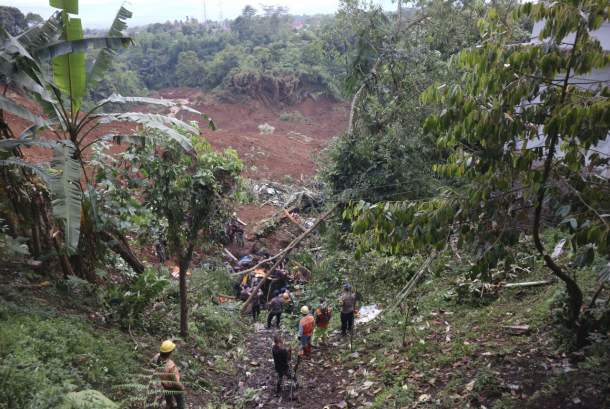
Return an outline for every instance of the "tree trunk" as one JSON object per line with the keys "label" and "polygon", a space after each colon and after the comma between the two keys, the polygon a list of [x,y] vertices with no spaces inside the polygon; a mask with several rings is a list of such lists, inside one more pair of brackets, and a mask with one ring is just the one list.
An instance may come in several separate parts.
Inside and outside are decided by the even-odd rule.
{"label": "tree trunk", "polygon": [[40,258],[42,250],[41,251],[42,246],[41,245],[39,228],[40,226],[40,218],[38,214],[38,210],[35,202],[35,198],[31,198],[31,224],[32,246],[32,256],[37,260]]}
{"label": "tree trunk", "polygon": [[179,271],[179,279],[180,301],[180,334],[183,339],[186,339],[188,336],[188,302],[187,283],[186,278],[188,269],[190,265],[190,259],[186,260],[180,260]]}
{"label": "tree trunk", "polygon": [[117,237],[111,233],[107,231],[101,231],[100,234],[111,250],[118,254],[138,275],[144,272],[145,268],[144,264],[140,261],[132,251],[125,240],[121,236]]}
{"label": "tree trunk", "polygon": [[[304,232],[290,243],[287,247],[271,259],[277,258],[273,266],[267,271],[262,279],[256,287],[252,290],[250,295],[246,301],[242,305],[240,312],[243,314],[259,290],[268,278],[271,273],[276,269],[289,253],[293,249],[306,237],[315,230],[320,224],[323,221],[337,209],[338,204],[335,204],[332,208],[320,216],[310,229]],[[240,272],[244,275],[247,270]]]}
{"label": "tree trunk", "polygon": [[[542,221],[542,214],[545,198],[557,145],[559,141],[560,137],[556,131],[548,135],[548,151],[545,159],[542,178],[538,192],[534,216],[533,229],[533,240],[537,250],[544,260],[547,267],[560,279],[565,283],[566,289],[568,296],[568,324],[571,329],[575,331],[577,348],[584,346],[588,333],[587,325],[581,319],[581,310],[583,302],[583,294],[576,281],[565,271],[558,265],[546,251],[544,244],[541,239],[540,232]],[[562,91],[559,103],[563,104],[567,95],[570,75],[574,64],[575,51],[579,44],[581,33],[580,27],[576,33],[573,47],[572,48],[562,87]]]}
{"label": "tree trunk", "polygon": [[56,234],[56,227],[51,223],[46,211],[46,209],[42,208],[40,213],[42,217],[44,222],[48,227],[48,233],[50,236],[51,241],[59,259],[60,264],[63,272],[64,278],[66,278],[71,275],[74,275],[74,272],[67,256],[65,253],[63,245],[58,237],[60,235]]}

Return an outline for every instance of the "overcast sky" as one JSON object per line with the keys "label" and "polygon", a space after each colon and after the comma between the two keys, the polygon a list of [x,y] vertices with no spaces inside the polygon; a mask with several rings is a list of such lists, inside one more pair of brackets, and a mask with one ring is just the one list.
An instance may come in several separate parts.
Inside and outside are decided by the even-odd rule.
{"label": "overcast sky", "polygon": [[[104,28],[109,26],[118,8],[124,3],[129,10],[133,11],[134,16],[128,24],[133,27],[137,25],[183,19],[187,16],[196,18],[200,20],[203,18],[204,0],[132,0],[125,2],[121,0],[80,0],[80,16],[85,27],[94,28]],[[222,16],[222,18],[234,18],[239,15],[244,6],[249,4],[260,10],[260,4],[287,6],[291,14],[301,14],[334,13],[338,8],[340,1],[336,0],[232,0],[205,0],[207,15],[208,19],[217,20]],[[34,12],[46,18],[52,13],[53,9],[48,6],[48,0],[0,0],[0,5],[18,7],[23,13]],[[389,9],[395,0],[372,0],[377,4],[382,4]]]}

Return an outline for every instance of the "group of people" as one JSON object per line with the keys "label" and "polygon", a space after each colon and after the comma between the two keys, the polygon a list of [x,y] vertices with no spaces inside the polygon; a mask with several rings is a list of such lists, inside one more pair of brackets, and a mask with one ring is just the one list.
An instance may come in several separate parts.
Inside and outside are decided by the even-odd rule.
{"label": "group of people", "polygon": [[[299,359],[309,357],[312,352],[312,342],[318,345],[326,345],[328,338],[328,330],[332,315],[332,309],[328,304],[323,297],[312,315],[308,306],[301,306],[301,317],[298,327],[298,339],[300,343]],[[168,408],[185,409],[184,387],[180,380],[180,373],[178,367],[170,357],[176,348],[175,343],[170,340],[165,340],[161,345],[159,351],[152,360],[153,365],[164,389],[164,395]],[[272,354],[277,375],[276,394],[280,393],[282,388],[283,380],[287,377],[296,379],[296,368],[291,370],[292,352],[291,348],[285,345],[281,334],[275,333],[273,340]],[[356,298],[349,284],[345,284],[340,300],[341,312],[341,334],[344,336],[353,331]],[[273,323],[278,329],[285,304],[293,302],[290,293],[286,290],[277,291],[268,305],[267,329],[271,329]],[[255,297],[253,305],[253,317],[256,322],[260,312],[262,292]]]}
{"label": "group of people", "polygon": [[[332,315],[332,309],[328,304],[325,299],[320,299],[319,305],[312,314],[307,306],[301,307],[301,317],[298,327],[298,339],[300,343],[299,360],[302,356],[306,358],[310,356],[312,351],[312,342],[318,345],[326,344],[328,339],[328,330]],[[281,390],[284,377],[296,377],[296,370],[291,371],[290,364],[292,357],[292,352],[290,348],[286,347],[280,334],[275,333],[274,342],[272,349],[272,354],[274,362],[274,366],[277,376],[276,394],[280,394]],[[353,331],[354,319],[356,304],[356,298],[349,284],[346,284],[340,300],[341,312],[341,335],[345,336]],[[270,311],[268,321],[268,328],[270,328],[272,314],[278,314],[272,312],[272,307],[270,302]],[[276,303],[281,306],[281,300],[275,296]],[[276,324],[279,329],[279,315]]]}

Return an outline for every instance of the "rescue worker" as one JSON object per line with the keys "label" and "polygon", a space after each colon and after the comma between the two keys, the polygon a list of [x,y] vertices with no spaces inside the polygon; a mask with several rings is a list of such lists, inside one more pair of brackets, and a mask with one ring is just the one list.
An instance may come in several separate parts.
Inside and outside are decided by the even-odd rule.
{"label": "rescue worker", "polygon": [[355,294],[352,293],[352,289],[350,284],[344,284],[344,291],[341,297],[341,332],[342,336],[347,335],[347,330],[351,334],[353,330],[354,315],[356,300]]}
{"label": "rescue worker", "polygon": [[277,374],[277,379],[276,394],[280,395],[283,380],[284,376],[291,376],[290,373],[291,349],[284,347],[284,344],[282,338],[278,333],[274,337],[274,344],[272,349],[272,353],[273,357],[275,370]]}
{"label": "rescue worker", "polygon": [[248,298],[251,290],[250,289],[248,285],[244,285],[241,290],[240,296],[240,300],[242,301],[246,301]]}
{"label": "rescue worker", "polygon": [[332,309],[327,304],[325,299],[320,299],[320,305],[315,311],[314,315],[315,319],[314,342],[318,345],[322,344],[326,344],[328,335],[328,328],[332,315]]}
{"label": "rescue worker", "polygon": [[302,317],[299,323],[299,332],[298,334],[301,345],[301,356],[307,357],[310,356],[312,348],[311,341],[315,324],[315,320],[313,316],[309,313],[309,309],[306,305],[301,308],[301,313]]}
{"label": "rescue worker", "polygon": [[[262,290],[259,288],[252,300],[252,310],[253,322],[257,322],[260,314],[261,308],[261,298],[263,294]],[[254,291],[256,287],[249,292],[249,294],[253,292]]]}
{"label": "rescue worker", "polygon": [[239,221],[236,213],[233,213],[231,218],[225,227],[225,232],[231,242],[236,242],[239,247],[244,247],[244,230]]}
{"label": "rescue worker", "polygon": [[159,353],[155,355],[152,362],[157,368],[160,381],[163,388],[166,392],[164,395],[166,402],[167,408],[174,409],[185,409],[184,387],[180,381],[180,372],[174,361],[169,358],[177,346],[170,340],[166,340],[161,344]]}
{"label": "rescue worker", "polygon": [[294,298],[288,289],[284,288],[285,289],[280,289],[280,294],[282,294],[285,306],[284,305],[284,310],[289,313],[292,313],[295,305],[295,300]]}
{"label": "rescue worker", "polygon": [[281,295],[277,295],[269,302],[268,307],[269,312],[267,319],[267,328],[270,329],[271,327],[273,318],[276,318],[276,327],[279,328],[280,326],[281,315],[284,307],[285,297]]}

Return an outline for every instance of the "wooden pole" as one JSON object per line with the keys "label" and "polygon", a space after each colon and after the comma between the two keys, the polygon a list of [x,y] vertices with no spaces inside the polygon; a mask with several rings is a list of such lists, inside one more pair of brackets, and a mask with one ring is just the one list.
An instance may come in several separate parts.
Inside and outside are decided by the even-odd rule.
{"label": "wooden pole", "polygon": [[[249,297],[243,304],[240,310],[241,313],[244,313],[251,302],[255,294],[257,294],[259,290],[272,272],[278,267],[288,254],[292,250],[306,237],[315,230],[316,230],[320,223],[333,213],[337,209],[336,203],[334,206],[319,217],[312,227],[305,231],[294,240],[283,250],[271,259],[277,259],[272,267],[266,272],[264,277],[252,291]],[[247,270],[243,272],[239,272],[242,274],[247,272]],[[257,268],[255,267],[249,270]],[[259,265],[263,263],[262,261]]]}
{"label": "wooden pole", "polygon": [[555,282],[555,280],[545,280],[543,281],[524,282],[518,283],[507,283],[502,285],[503,288],[510,288],[525,287],[529,287],[546,285],[551,284]]}

